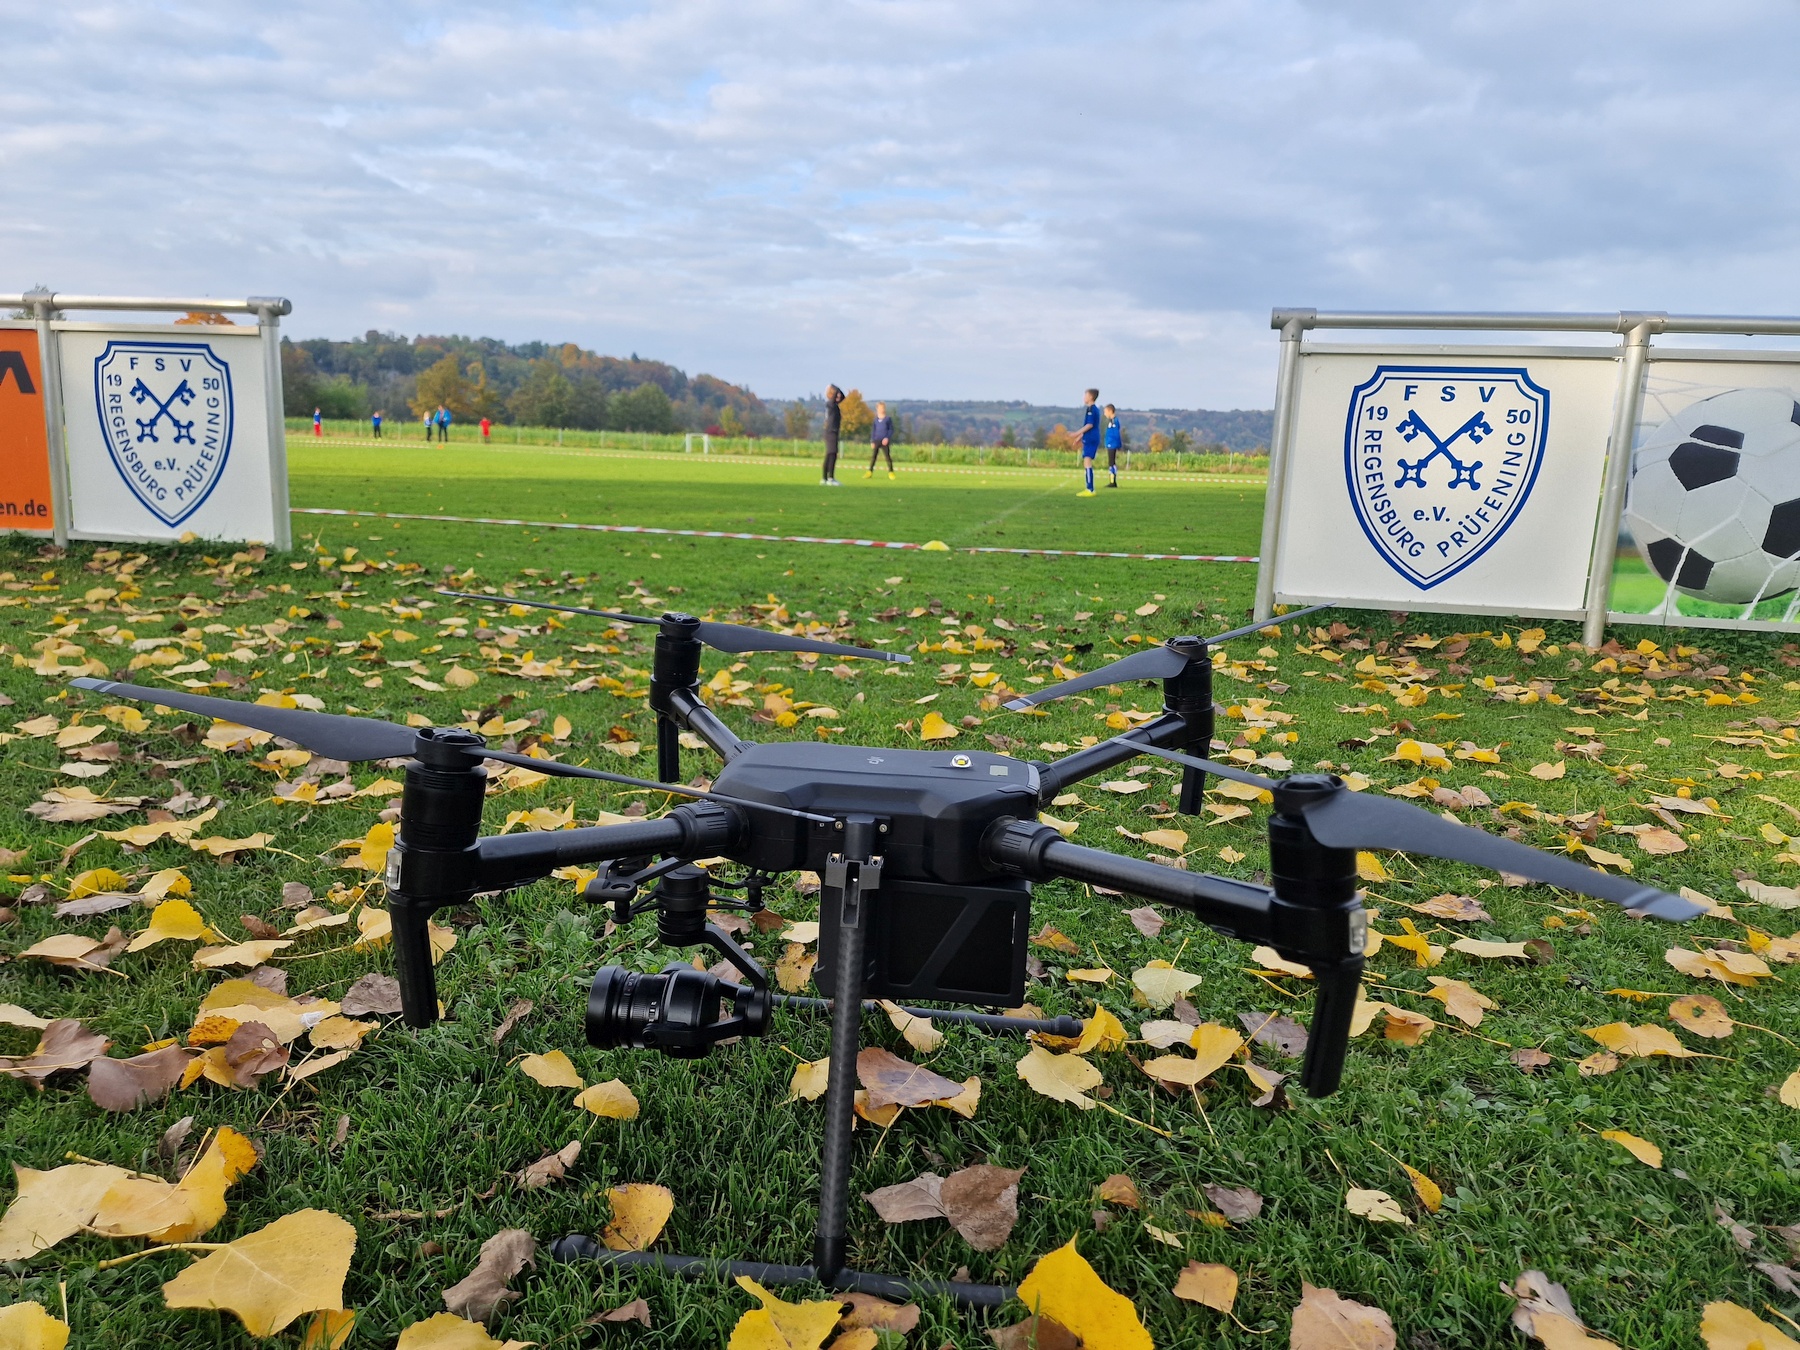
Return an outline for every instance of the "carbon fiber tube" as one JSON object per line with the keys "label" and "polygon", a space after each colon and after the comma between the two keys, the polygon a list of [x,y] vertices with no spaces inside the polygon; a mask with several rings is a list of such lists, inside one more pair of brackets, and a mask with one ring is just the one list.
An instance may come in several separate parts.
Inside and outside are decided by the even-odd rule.
{"label": "carbon fiber tube", "polygon": [[1315,971],[1317,989],[1300,1082],[1309,1095],[1319,1097],[1331,1095],[1340,1084],[1348,1047],[1349,1035],[1364,964],[1361,958],[1334,970]]}
{"label": "carbon fiber tube", "polygon": [[390,921],[404,1021],[408,1026],[419,1028],[434,1025],[438,1015],[435,979],[429,936],[430,908],[410,903],[404,895],[395,895],[390,902]]}
{"label": "carbon fiber tube", "polygon": [[[959,1009],[932,1009],[902,1005],[902,1011],[919,1017],[978,1026],[987,1031],[1024,1036],[1033,1032],[1064,1037],[1079,1036],[1084,1028],[1081,1019],[1068,1016],[1041,1019],[1016,1017]],[[830,1012],[832,1004],[825,1000],[793,995],[774,995],[774,1006],[810,1011]],[[878,1000],[865,999],[862,1006],[865,1012],[880,1011]]]}
{"label": "carbon fiber tube", "polygon": [[562,866],[617,858],[679,853],[703,856],[728,850],[739,840],[744,827],[742,813],[713,801],[685,804],[660,819],[571,830],[485,837],[479,842],[480,890],[496,890],[542,877]]}

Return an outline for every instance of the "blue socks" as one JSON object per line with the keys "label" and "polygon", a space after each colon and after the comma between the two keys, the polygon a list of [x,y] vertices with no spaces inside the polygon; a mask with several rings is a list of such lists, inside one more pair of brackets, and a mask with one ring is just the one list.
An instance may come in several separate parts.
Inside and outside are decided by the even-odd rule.
{"label": "blue socks", "polygon": [[1094,462],[1091,458],[1084,461],[1086,490],[1091,492],[1095,490]]}

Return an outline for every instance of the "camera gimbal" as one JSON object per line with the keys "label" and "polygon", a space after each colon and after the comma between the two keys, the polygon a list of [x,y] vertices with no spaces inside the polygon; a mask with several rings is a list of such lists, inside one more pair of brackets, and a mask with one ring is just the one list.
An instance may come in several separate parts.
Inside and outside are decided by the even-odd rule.
{"label": "camera gimbal", "polygon": [[[831,991],[832,1027],[817,1242],[811,1267],[602,1250],[589,1238],[569,1236],[552,1246],[557,1255],[679,1270],[706,1270],[883,1294],[940,1293],[968,1303],[997,1304],[1012,1295],[1007,1287],[892,1279],[845,1266],[856,1064],[865,998],[1014,1007],[1023,1001],[1032,885],[1064,879],[1181,908],[1218,933],[1265,945],[1312,970],[1318,988],[1300,1082],[1312,1096],[1333,1093],[1341,1079],[1368,934],[1354,867],[1358,848],[1401,849],[1503,870],[1618,903],[1638,915],[1681,921],[1705,911],[1696,903],[1436,816],[1395,798],[1357,795],[1334,776],[1312,773],[1274,780],[1207,758],[1213,731],[1211,643],[1181,637],[1009,704],[1018,707],[1122,679],[1161,678],[1164,711],[1143,725],[1049,763],[988,752],[741,740],[704,701],[697,682],[703,646],[729,651],[815,650],[892,660],[906,657],[669,614],[657,619],[505,599],[657,627],[648,703],[658,716],[658,782],[491,749],[469,729],[418,728],[80,677],[73,686],[231,720],[345,761],[406,757],[400,826],[387,871],[396,965],[407,1025],[430,1026],[438,1012],[427,925],[431,913],[580,864],[602,864],[588,896],[611,905],[622,922],[653,907],[666,946],[712,946],[742,979],[734,981],[676,963],[653,975],[610,966],[594,978],[586,1020],[590,1042],[696,1058],[727,1038],[765,1033],[776,1004],[821,1005],[771,994],[761,967],[706,915],[710,907],[760,908],[762,884],[775,875],[809,869],[821,877],[819,985]],[[1067,786],[1145,754],[1183,766],[1179,810],[1198,812],[1207,773],[1248,782],[1271,791],[1269,885],[1183,871],[1073,843],[1037,816]],[[545,773],[631,784],[691,798],[660,818],[544,833],[481,836],[487,758]],[[725,762],[708,791],[679,785],[679,735],[693,732]],[[698,859],[724,858],[747,869],[744,901],[720,901]],[[1021,1033],[1046,1024],[976,1012],[929,1012]]]}

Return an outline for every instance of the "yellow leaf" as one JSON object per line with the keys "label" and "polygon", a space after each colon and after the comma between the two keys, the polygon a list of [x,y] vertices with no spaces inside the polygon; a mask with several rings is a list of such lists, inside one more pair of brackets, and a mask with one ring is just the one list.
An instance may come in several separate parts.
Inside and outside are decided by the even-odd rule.
{"label": "yellow leaf", "polygon": [[1374,853],[1366,851],[1358,851],[1356,855],[1356,874],[1359,880],[1375,883],[1390,881],[1392,878],[1380,860]]}
{"label": "yellow leaf", "polygon": [[1633,864],[1620,854],[1599,848],[1593,845],[1583,843],[1580,846],[1591,862],[1607,867],[1612,867],[1627,873],[1633,871]]}
{"label": "yellow leaf", "polygon": [[943,1033],[937,1030],[931,1018],[911,1013],[892,1000],[880,1000],[880,1005],[892,1024],[915,1050],[927,1055],[941,1047],[945,1038]]}
{"label": "yellow leaf", "polygon": [[1427,996],[1440,1001],[1451,1015],[1471,1027],[1479,1027],[1485,1011],[1499,1006],[1464,982],[1431,975],[1428,979],[1434,987]]}
{"label": "yellow leaf", "polygon": [[1104,967],[1096,968],[1079,968],[1071,969],[1066,972],[1066,979],[1072,982],[1080,982],[1104,985],[1113,978],[1114,972]]}
{"label": "yellow leaf", "polygon": [[390,912],[382,908],[365,904],[357,910],[355,915],[359,933],[357,941],[352,944],[354,950],[367,951],[386,944],[391,938],[392,933]]}
{"label": "yellow leaf", "polygon": [[1434,1025],[1429,1018],[1391,1004],[1384,1004],[1382,1010],[1385,1014],[1384,1037],[1388,1040],[1415,1047],[1434,1031]]}
{"label": "yellow leaf", "polygon": [[1663,1154],[1659,1147],[1646,1140],[1622,1130],[1611,1129],[1600,1132],[1600,1137],[1616,1143],[1623,1147],[1641,1162],[1653,1168],[1660,1169],[1662,1165]]}
{"label": "yellow leaf", "polygon": [[1034,1044],[1016,1065],[1017,1075],[1039,1094],[1089,1110],[1097,1104],[1085,1092],[1104,1081],[1100,1070],[1075,1054],[1056,1054]]}
{"label": "yellow leaf", "polygon": [[309,1209],[285,1216],[207,1255],[162,1286],[166,1303],[170,1308],[211,1308],[235,1312],[252,1336],[270,1337],[309,1311],[343,1311],[342,1290],[356,1242],[356,1228],[335,1214]]}
{"label": "yellow leaf", "polygon": [[630,1120],[638,1118],[640,1107],[637,1098],[621,1080],[611,1079],[588,1088],[576,1095],[573,1104],[603,1118]]}
{"label": "yellow leaf", "polygon": [[1342,1298],[1333,1290],[1314,1286],[1302,1281],[1302,1301],[1293,1309],[1289,1350],[1394,1350],[1397,1340],[1391,1319],[1382,1309]]}
{"label": "yellow leaf", "polygon": [[23,1302],[0,1307],[0,1346],[7,1350],[64,1350],[71,1332],[68,1325],[50,1314],[37,1302]]}
{"label": "yellow leaf", "polygon": [[1784,1104],[1793,1108],[1800,1109],[1800,1070],[1795,1070],[1781,1085],[1779,1089],[1779,1100]]}
{"label": "yellow leaf", "polygon": [[482,1324],[470,1321],[453,1313],[443,1312],[411,1324],[402,1331],[395,1345],[395,1350],[502,1350],[521,1343],[498,1341],[491,1336]]}
{"label": "yellow leaf", "polygon": [[353,1311],[322,1311],[314,1312],[302,1331],[300,1350],[342,1350],[354,1327],[357,1314]]}
{"label": "yellow leaf", "polygon": [[129,879],[110,867],[100,867],[82,873],[71,881],[68,896],[71,901],[103,893],[126,891]]}
{"label": "yellow leaf", "polygon": [[1373,1223],[1395,1223],[1410,1227],[1412,1221],[1401,1209],[1392,1196],[1381,1190],[1352,1188],[1346,1195],[1345,1207],[1350,1213],[1366,1218]]}
{"label": "yellow leaf", "polygon": [[829,1079],[829,1059],[808,1062],[804,1061],[797,1064],[790,1081],[789,1100],[815,1100],[827,1091]]}
{"label": "yellow leaf", "polygon": [[1127,779],[1104,782],[1099,785],[1101,789],[1119,795],[1130,795],[1146,790],[1149,785],[1140,779]]}
{"label": "yellow leaf", "polygon": [[1238,1289],[1239,1279],[1236,1273],[1228,1266],[1190,1261],[1180,1274],[1172,1291],[1175,1297],[1200,1304],[1228,1314],[1232,1311]]}
{"label": "yellow leaf", "polygon": [[340,841],[338,848],[350,847],[357,850],[353,863],[364,871],[379,872],[385,870],[387,854],[393,847],[395,836],[395,826],[389,822],[376,822],[363,838]]}
{"label": "yellow leaf", "polygon": [[[1272,794],[1269,790],[1231,780],[1221,781],[1212,791],[1217,795],[1238,801],[1272,803]],[[1140,780],[1130,780],[1135,786],[1132,790],[1141,790],[1147,785]],[[1108,788],[1112,790],[1113,784],[1103,784]]]}
{"label": "yellow leaf", "polygon": [[1189,835],[1184,831],[1169,829],[1154,829],[1145,831],[1140,835],[1143,841],[1172,853],[1180,853],[1186,846]]}
{"label": "yellow leaf", "polygon": [[1108,1287],[1078,1251],[1073,1237],[1065,1246],[1040,1258],[1018,1289],[1017,1296],[1034,1315],[1056,1321],[1092,1350],[1153,1350],[1153,1343],[1130,1300]]}
{"label": "yellow leaf", "polygon": [[1758,979],[1769,977],[1773,972],[1759,957],[1747,953],[1716,950],[1697,952],[1676,948],[1665,951],[1665,961],[1676,970],[1697,978],[1713,978],[1729,984],[1753,987]]}
{"label": "yellow leaf", "polygon": [[522,823],[530,831],[550,831],[568,828],[573,824],[575,807],[572,801],[561,812],[549,807],[539,807],[528,810],[509,812],[501,833],[506,833]]}
{"label": "yellow leaf", "polygon": [[225,1194],[230,1185],[257,1164],[255,1146],[239,1132],[223,1126],[179,1183],[173,1185],[149,1176],[127,1176],[116,1183],[102,1199],[89,1226],[108,1237],[148,1237],[158,1242],[190,1242],[214,1228],[227,1212]]}
{"label": "yellow leaf", "polygon": [[468,689],[479,682],[479,675],[457,664],[452,666],[444,673],[443,680],[445,684],[458,689]]}
{"label": "yellow leaf", "polygon": [[1719,1001],[1707,995],[1690,995],[1672,1000],[1668,1010],[1670,1018],[1692,1034],[1711,1039],[1724,1039],[1732,1034],[1736,1024]]}
{"label": "yellow leaf", "polygon": [[202,948],[193,956],[193,964],[199,968],[218,968],[235,965],[251,968],[266,963],[273,954],[295,944],[292,940],[270,939],[249,941],[231,946]]}
{"label": "yellow leaf", "polygon": [[1403,919],[1401,923],[1405,931],[1400,934],[1380,934],[1382,941],[1410,951],[1414,954],[1416,967],[1422,968],[1435,966],[1441,962],[1446,948],[1430,943],[1428,939],[1419,933],[1412,921]]}
{"label": "yellow leaf", "polygon": [[951,724],[934,709],[926,714],[920,725],[919,738],[923,741],[935,741],[951,739],[960,734],[960,729]]}
{"label": "yellow leaf", "polygon": [[180,868],[168,868],[160,870],[147,879],[139,889],[138,895],[147,900],[160,900],[168,896],[183,897],[192,894],[192,883]]}
{"label": "yellow leaf", "polygon": [[1057,818],[1041,811],[1038,816],[1039,822],[1049,826],[1054,829],[1066,839],[1072,836],[1077,827],[1077,822]]}
{"label": "yellow leaf", "polygon": [[544,1055],[528,1054],[519,1061],[519,1067],[526,1075],[542,1086],[560,1088],[582,1089],[585,1084],[565,1052],[557,1048]]}
{"label": "yellow leaf", "polygon": [[1082,1033],[1073,1049],[1076,1054],[1085,1055],[1097,1049],[1103,1052],[1115,1051],[1124,1047],[1128,1039],[1128,1033],[1118,1018],[1107,1009],[1096,1004],[1093,1015],[1084,1021]]}
{"label": "yellow leaf", "polygon": [[1539,763],[1528,770],[1529,775],[1541,781],[1551,781],[1563,778],[1566,773],[1566,761],[1558,761],[1554,763]]}
{"label": "yellow leaf", "polygon": [[209,928],[197,910],[186,899],[164,900],[157,905],[149,925],[134,937],[127,948],[127,952],[135,952],[166,940],[218,942],[220,937]]}
{"label": "yellow leaf", "polygon": [[103,1198],[113,1185],[130,1175],[123,1169],[106,1165],[73,1164],[41,1172],[15,1164],[17,1194],[0,1221],[0,1261],[26,1260],[88,1226]]}
{"label": "yellow leaf", "polygon": [[1511,958],[1530,959],[1530,953],[1523,942],[1510,943],[1478,940],[1464,937],[1450,944],[1450,949],[1472,956],[1487,959]]}
{"label": "yellow leaf", "polygon": [[607,1248],[618,1251],[643,1251],[656,1241],[673,1211],[673,1195],[666,1187],[645,1183],[630,1183],[608,1190],[613,1217],[602,1233],[602,1241]]}
{"label": "yellow leaf", "polygon": [[367,1034],[375,1029],[376,1023],[356,1020],[340,1015],[331,1015],[311,1027],[310,1038],[312,1046],[319,1050],[336,1050],[356,1047]]}
{"label": "yellow leaf", "polygon": [[1309,979],[1313,977],[1310,967],[1284,959],[1271,947],[1259,946],[1253,950],[1252,958],[1263,970]]}
{"label": "yellow leaf", "polygon": [[1184,995],[1201,983],[1201,976],[1176,969],[1166,962],[1154,961],[1133,973],[1132,980],[1134,986],[1150,1008],[1170,1007],[1176,997]]}
{"label": "yellow leaf", "polygon": [[734,1327],[726,1350],[818,1350],[843,1316],[843,1303],[836,1299],[791,1303],[784,1301],[747,1276],[737,1276],[737,1284],[761,1302],[761,1307],[745,1312]]}
{"label": "yellow leaf", "polygon": [[1638,1026],[1620,1022],[1583,1030],[1583,1034],[1609,1050],[1626,1057],[1649,1057],[1653,1056],[1690,1057],[1696,1054],[1680,1044],[1673,1034],[1664,1028],[1646,1024]]}
{"label": "yellow leaf", "polygon": [[1705,1304],[1699,1332],[1707,1350],[1800,1350],[1800,1344],[1771,1323],[1764,1321],[1739,1305],[1724,1301]]}
{"label": "yellow leaf", "polygon": [[1443,1191],[1428,1175],[1402,1162],[1401,1167],[1406,1172],[1416,1195],[1429,1213],[1438,1213],[1443,1200]]}

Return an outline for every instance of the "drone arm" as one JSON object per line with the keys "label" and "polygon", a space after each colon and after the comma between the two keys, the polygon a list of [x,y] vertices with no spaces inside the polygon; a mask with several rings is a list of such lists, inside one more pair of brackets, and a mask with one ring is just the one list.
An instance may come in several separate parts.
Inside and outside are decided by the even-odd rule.
{"label": "drone arm", "polygon": [[1040,798],[1046,804],[1071,784],[1103,772],[1138,755],[1141,744],[1176,747],[1183,744],[1188,723],[1186,718],[1176,713],[1166,712],[1153,720],[1114,737],[1074,752],[1056,761],[1039,765]]}
{"label": "drone arm", "polygon": [[749,743],[743,741],[705,704],[692,689],[676,689],[668,695],[669,708],[675,719],[703,740],[728,764],[739,756],[748,748]]}
{"label": "drone arm", "polygon": [[475,889],[482,891],[504,889],[546,876],[559,867],[619,858],[655,855],[701,857],[727,852],[741,840],[746,826],[741,812],[713,801],[681,805],[660,819],[570,830],[483,837],[477,847],[479,883]]}
{"label": "drone arm", "polygon": [[1051,826],[1018,820],[1003,820],[990,830],[983,844],[991,863],[1033,881],[1067,878],[1186,909],[1216,931],[1251,942],[1272,942],[1273,894],[1268,888],[1208,874],[1189,872],[1066,842]]}

